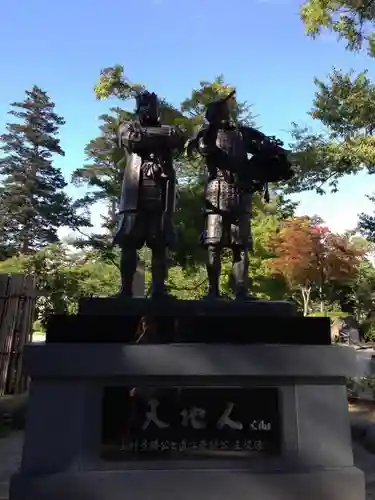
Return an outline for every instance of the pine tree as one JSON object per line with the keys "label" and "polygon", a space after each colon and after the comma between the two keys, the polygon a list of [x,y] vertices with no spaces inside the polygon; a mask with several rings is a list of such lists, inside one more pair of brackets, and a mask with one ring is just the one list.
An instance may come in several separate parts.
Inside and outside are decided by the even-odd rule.
{"label": "pine tree", "polygon": [[10,253],[30,253],[48,244],[58,241],[57,230],[63,226],[73,228],[90,224],[86,217],[79,214],[80,203],[73,203],[64,191],[66,183],[60,169],[55,167],[52,160],[54,154],[65,156],[58,137],[59,127],[65,124],[65,120],[54,112],[55,105],[50,99],[46,92],[35,85],[30,91],[26,91],[25,101],[12,103],[9,114],[16,118],[16,122],[6,124],[6,133],[0,136],[1,145],[0,168],[0,234],[3,247]]}

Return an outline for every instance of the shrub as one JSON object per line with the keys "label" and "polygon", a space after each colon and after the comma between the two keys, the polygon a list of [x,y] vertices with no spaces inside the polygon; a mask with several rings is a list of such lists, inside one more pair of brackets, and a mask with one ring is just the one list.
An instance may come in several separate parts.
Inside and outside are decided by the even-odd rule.
{"label": "shrub", "polygon": [[27,394],[21,394],[23,395],[6,396],[0,397],[0,436],[8,433],[13,430],[20,430],[24,429],[26,417],[27,403]]}
{"label": "shrub", "polygon": [[363,394],[365,392],[372,395],[372,400],[375,400],[375,377],[363,376],[365,377],[352,377],[347,379],[347,386],[348,398],[360,398]]}
{"label": "shrub", "polygon": [[329,317],[332,323],[335,319],[340,318],[344,318],[350,316],[348,313],[340,311],[329,311],[325,312],[314,312],[308,315],[310,317]]}
{"label": "shrub", "polygon": [[361,323],[360,328],[360,332],[362,337],[364,338],[365,342],[375,342],[375,321],[372,319],[366,319]]}

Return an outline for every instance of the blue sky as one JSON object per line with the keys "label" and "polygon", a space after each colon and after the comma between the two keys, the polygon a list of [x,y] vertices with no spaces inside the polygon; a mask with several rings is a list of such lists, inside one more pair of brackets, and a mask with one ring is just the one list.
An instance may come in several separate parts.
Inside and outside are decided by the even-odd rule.
{"label": "blue sky", "polygon": [[[337,68],[363,70],[370,62],[364,54],[350,54],[330,35],[326,35],[314,42],[304,35],[304,27],[298,16],[300,2],[289,0],[177,0],[113,0],[107,5],[97,0],[82,0],[66,2],[0,0],[0,56],[1,64],[0,95],[0,134],[8,118],[6,114],[11,101],[22,100],[25,89],[37,84],[49,93],[66,122],[61,132],[61,142],[67,156],[56,161],[68,181],[72,171],[84,163],[83,147],[97,132],[99,115],[113,105],[115,101],[97,102],[92,90],[101,68],[122,63],[129,78],[146,84],[149,88],[178,105],[201,80],[210,80],[222,73],[227,82],[237,87],[237,97],[253,104],[258,124],[265,133],[279,136],[288,143],[291,121],[309,124],[310,120],[306,113],[310,108],[314,93],[313,76],[325,78],[334,64]],[[358,212],[373,210],[365,195],[372,191],[372,180],[365,174],[342,180],[339,193],[322,197],[312,193],[304,193],[295,198],[302,202],[298,212],[321,215],[334,231],[355,226]],[[99,220],[100,206],[93,210],[94,222]]]}

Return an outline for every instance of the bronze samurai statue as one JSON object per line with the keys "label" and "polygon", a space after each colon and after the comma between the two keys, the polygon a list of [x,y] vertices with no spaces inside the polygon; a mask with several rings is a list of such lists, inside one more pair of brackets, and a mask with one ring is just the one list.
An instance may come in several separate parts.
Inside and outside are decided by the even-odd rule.
{"label": "bronze samurai statue", "polygon": [[175,236],[173,222],[176,194],[176,178],[173,162],[173,154],[183,151],[185,137],[178,127],[160,124],[159,115],[159,103],[156,94],[145,91],[136,96],[136,120],[121,123],[118,130],[118,146],[124,148],[127,156],[127,163],[124,172],[119,210],[120,219],[114,241],[121,249],[120,271],[121,275],[121,295],[131,297],[133,280],[136,271],[138,259],[137,252],[145,243],[152,251],[151,271],[152,277],[152,298],[167,297],[165,286],[167,275],[167,248],[174,242]]}
{"label": "bronze samurai statue", "polygon": [[266,201],[269,201],[268,182],[274,182],[291,178],[293,174],[286,152],[282,147],[281,141],[268,137],[252,127],[234,123],[231,119],[231,110],[230,101],[234,95],[235,90],[226,97],[211,103],[207,106],[205,115],[206,121],[194,138],[187,142],[187,155],[191,155],[196,151],[205,158],[207,174],[205,189],[204,222],[204,230],[202,234],[202,243],[207,249],[208,298],[220,298],[221,253],[224,248],[231,248],[233,265],[232,274],[236,299],[241,300],[255,298],[248,294],[249,284],[248,272],[249,262],[249,253],[252,249],[252,239],[250,223],[253,192],[264,191]]}

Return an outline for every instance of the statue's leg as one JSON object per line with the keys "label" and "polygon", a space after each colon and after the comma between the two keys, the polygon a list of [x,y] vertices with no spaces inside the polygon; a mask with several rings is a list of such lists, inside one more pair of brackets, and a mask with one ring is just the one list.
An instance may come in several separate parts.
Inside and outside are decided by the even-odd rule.
{"label": "statue's leg", "polygon": [[221,215],[213,213],[207,213],[205,219],[205,229],[202,236],[202,242],[207,249],[207,257],[206,266],[208,281],[208,292],[206,298],[218,298],[220,295],[220,288],[221,258],[223,227],[223,221]]}
{"label": "statue's leg", "polygon": [[153,244],[151,248],[152,252],[151,266],[152,284],[152,298],[162,297],[166,295],[166,288],[165,283],[167,279],[168,274],[167,257],[167,250],[165,245],[159,244]]}
{"label": "statue's leg", "polygon": [[121,247],[120,269],[121,279],[121,289],[120,293],[122,296],[131,297],[133,296],[132,289],[133,281],[134,277],[137,267],[138,258],[136,245],[128,244]]}
{"label": "statue's leg", "polygon": [[207,246],[207,261],[206,265],[208,280],[208,289],[207,298],[218,298],[220,295],[220,286],[219,286],[221,270],[221,246],[211,244]]}
{"label": "statue's leg", "polygon": [[145,220],[146,228],[146,244],[152,253],[151,262],[151,293],[153,298],[162,297],[166,296],[166,288],[165,283],[167,279],[168,270],[167,261],[167,240],[165,232],[163,214],[157,213],[148,213]]}
{"label": "statue's leg", "polygon": [[234,279],[236,300],[246,299],[248,296],[248,273],[249,263],[248,252],[248,248],[237,245],[233,245],[232,250],[233,261],[232,274]]}
{"label": "statue's leg", "polygon": [[253,251],[251,228],[251,219],[249,211],[243,213],[239,218],[238,222],[232,226],[232,250],[233,260],[232,275],[234,282],[235,294],[237,300],[252,299],[250,300],[256,299],[249,292],[252,286],[252,280],[248,278],[249,262],[249,252]]}

